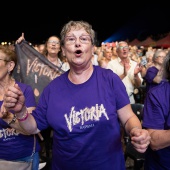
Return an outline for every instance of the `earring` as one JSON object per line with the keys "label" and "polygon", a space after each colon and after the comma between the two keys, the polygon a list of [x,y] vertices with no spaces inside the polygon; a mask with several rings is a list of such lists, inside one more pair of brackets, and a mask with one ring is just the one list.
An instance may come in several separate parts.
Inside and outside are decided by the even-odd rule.
{"label": "earring", "polygon": [[10,71],[8,69],[8,73],[10,76]]}

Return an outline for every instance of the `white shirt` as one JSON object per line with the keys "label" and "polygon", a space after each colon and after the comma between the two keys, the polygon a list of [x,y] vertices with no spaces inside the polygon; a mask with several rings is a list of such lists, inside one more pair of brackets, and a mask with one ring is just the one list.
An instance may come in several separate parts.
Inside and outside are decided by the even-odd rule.
{"label": "white shirt", "polygon": [[[122,81],[124,84],[126,88],[126,90],[127,92],[131,103],[135,103],[134,97],[133,94],[135,86],[134,87],[135,83],[134,74],[134,70],[137,64],[138,63],[132,60],[130,60],[130,66],[131,66],[127,73],[126,77],[123,78]],[[119,57],[115,59],[110,61],[107,66],[107,69],[110,69],[119,76],[123,74],[124,72],[124,67],[121,63],[121,59]],[[138,73],[139,78],[141,79],[141,84],[143,80],[140,73]]]}

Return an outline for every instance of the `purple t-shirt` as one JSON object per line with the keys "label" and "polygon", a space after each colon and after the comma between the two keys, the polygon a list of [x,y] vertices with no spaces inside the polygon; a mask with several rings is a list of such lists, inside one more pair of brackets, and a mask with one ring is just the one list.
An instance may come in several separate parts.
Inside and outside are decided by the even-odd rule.
{"label": "purple t-shirt", "polygon": [[[33,150],[34,138],[34,136],[32,135],[23,135],[17,132],[16,131],[16,130],[12,128],[5,122],[1,119],[0,120],[0,159],[13,160],[23,158],[31,155]],[[25,103],[27,107],[35,107],[36,105],[36,104],[33,91],[31,87],[31,86],[18,82],[16,82],[19,86],[24,94],[24,95],[26,99]],[[40,146],[37,140],[36,147],[36,152],[40,150]],[[3,101],[0,101],[0,106],[2,105]]]}
{"label": "purple t-shirt", "polygon": [[159,70],[154,66],[152,67],[150,67],[148,68],[145,76],[144,79],[146,83],[146,92],[147,92],[153,87],[157,86],[158,84],[153,82],[153,80],[156,76]]}
{"label": "purple t-shirt", "polygon": [[33,114],[36,120],[39,129],[42,130],[50,126],[54,129],[53,137],[52,160],[52,169],[56,170],[60,169],[65,170],[110,170],[114,169],[125,170],[125,164],[121,141],[120,127],[120,123],[118,119],[117,111],[126,105],[130,103],[125,87],[120,78],[109,69],[104,69],[99,66],[94,66],[94,71],[89,80],[84,83],[76,85],[70,82],[68,78],[68,71],[55,79],[45,88],[41,96],[37,107]]}
{"label": "purple t-shirt", "polygon": [[[143,119],[142,124],[144,128],[155,129],[161,129],[159,130],[166,129],[164,130],[170,129],[170,82],[164,82],[166,81],[162,82],[157,86],[152,88],[148,93],[145,100],[144,107]],[[146,170],[155,169],[163,170],[168,169],[170,169],[170,147],[166,147],[166,148],[155,151],[151,150],[151,148],[148,148],[146,155],[145,164]]]}

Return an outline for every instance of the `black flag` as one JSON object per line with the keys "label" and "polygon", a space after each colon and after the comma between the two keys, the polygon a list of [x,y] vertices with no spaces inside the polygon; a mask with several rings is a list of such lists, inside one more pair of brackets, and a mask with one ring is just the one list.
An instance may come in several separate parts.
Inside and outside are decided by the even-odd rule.
{"label": "black flag", "polygon": [[44,56],[41,54],[31,46],[28,43],[28,42],[24,40],[20,44],[16,44],[15,46],[16,54],[17,52],[18,62],[16,68],[14,69],[13,76],[15,79],[15,80],[31,85],[34,91],[36,102],[38,102],[38,100],[45,86],[48,85],[49,82],[63,73],[65,72],[63,70],[52,63]]}

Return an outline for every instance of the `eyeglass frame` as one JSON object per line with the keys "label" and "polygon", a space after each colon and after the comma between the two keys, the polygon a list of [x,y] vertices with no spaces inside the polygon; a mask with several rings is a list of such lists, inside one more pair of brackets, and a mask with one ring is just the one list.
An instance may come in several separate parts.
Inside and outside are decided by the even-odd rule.
{"label": "eyeglass frame", "polygon": [[122,50],[125,48],[125,49],[129,49],[129,46],[119,46],[119,49]]}
{"label": "eyeglass frame", "polygon": [[[74,43],[78,40],[77,39],[80,39],[79,40],[82,44],[89,44],[89,42],[92,42],[92,39],[90,35],[83,35],[79,36],[78,38],[77,37],[73,36],[65,36],[64,41],[67,45],[67,42],[69,45],[76,44]],[[81,39],[83,36],[86,37],[89,37],[89,39],[88,38],[86,39],[90,41],[87,41],[87,43],[81,41],[83,40]],[[66,38],[73,38],[74,40],[74,42],[69,43],[68,42],[67,40],[66,42]]]}
{"label": "eyeglass frame", "polygon": [[156,58],[163,58],[167,56],[165,56],[159,56]]}
{"label": "eyeglass frame", "polygon": [[56,45],[60,45],[60,42],[58,41],[52,40],[48,40],[47,43],[52,44],[54,43]]}

